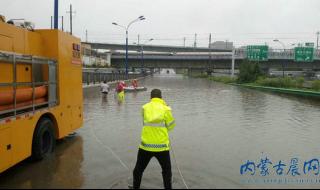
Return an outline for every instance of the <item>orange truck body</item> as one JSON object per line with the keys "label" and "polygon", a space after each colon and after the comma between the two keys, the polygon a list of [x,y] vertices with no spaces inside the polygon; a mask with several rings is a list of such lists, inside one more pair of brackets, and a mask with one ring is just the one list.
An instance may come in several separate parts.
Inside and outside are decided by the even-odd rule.
{"label": "orange truck body", "polygon": [[[56,103],[53,105],[23,112],[17,112],[13,115],[0,117],[0,173],[31,156],[33,137],[37,124],[41,118],[45,117],[50,119],[54,125],[55,139],[62,139],[82,126],[83,122],[82,65],[80,50],[81,40],[69,34],[58,30],[36,30],[32,31],[2,22],[0,22],[0,52],[6,52],[10,54],[15,54],[40,57],[56,61]],[[34,91],[35,100],[30,99],[33,94],[32,90],[30,95],[31,86],[16,86],[16,104],[13,106],[13,91],[14,87],[10,86],[1,85],[7,83],[30,83],[33,79],[34,72],[40,72],[44,81],[48,81],[50,71],[47,65],[43,65],[41,70],[33,71],[33,67],[29,64],[18,63],[15,70],[11,63],[5,62],[0,60],[0,107],[0,112],[7,109],[17,108],[27,105],[41,103],[48,100],[44,95],[50,93],[45,87],[37,87]]]}

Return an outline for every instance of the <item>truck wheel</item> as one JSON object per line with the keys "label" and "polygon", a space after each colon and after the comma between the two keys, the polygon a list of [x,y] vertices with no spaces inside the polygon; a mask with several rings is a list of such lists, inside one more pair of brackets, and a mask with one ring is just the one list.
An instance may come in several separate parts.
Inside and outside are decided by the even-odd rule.
{"label": "truck wheel", "polygon": [[54,126],[51,120],[44,118],[46,119],[41,119],[38,123],[33,137],[32,152],[32,160],[37,161],[41,160],[48,156],[49,154],[53,152],[55,145],[55,143]]}

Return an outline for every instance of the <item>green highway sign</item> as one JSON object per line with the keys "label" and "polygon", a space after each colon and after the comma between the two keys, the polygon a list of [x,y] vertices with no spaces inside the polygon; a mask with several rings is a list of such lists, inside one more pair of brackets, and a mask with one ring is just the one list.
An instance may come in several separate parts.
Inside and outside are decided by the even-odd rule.
{"label": "green highway sign", "polygon": [[295,50],[295,61],[300,62],[313,62],[314,56],[314,48],[312,47],[296,47]]}
{"label": "green highway sign", "polygon": [[268,46],[264,45],[249,45],[251,46],[247,46],[247,59],[251,61],[268,61]]}

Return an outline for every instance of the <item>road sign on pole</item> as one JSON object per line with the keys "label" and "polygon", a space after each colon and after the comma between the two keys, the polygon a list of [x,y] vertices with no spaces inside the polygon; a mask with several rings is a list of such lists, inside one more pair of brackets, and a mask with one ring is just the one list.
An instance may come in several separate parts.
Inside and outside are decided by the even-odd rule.
{"label": "road sign on pole", "polygon": [[264,45],[249,45],[251,46],[247,46],[247,59],[251,61],[268,61],[268,50],[269,50],[268,46]]}
{"label": "road sign on pole", "polygon": [[313,62],[314,58],[314,48],[312,47],[296,47],[295,50],[295,61],[298,62]]}

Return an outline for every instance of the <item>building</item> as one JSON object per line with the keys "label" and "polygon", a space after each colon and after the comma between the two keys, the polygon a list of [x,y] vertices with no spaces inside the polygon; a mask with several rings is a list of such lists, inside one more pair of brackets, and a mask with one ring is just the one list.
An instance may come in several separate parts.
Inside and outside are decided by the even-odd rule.
{"label": "building", "polygon": [[232,50],[234,48],[233,43],[234,42],[222,41],[217,41],[215,42],[214,42],[210,44],[210,48],[215,49],[228,50]]}
{"label": "building", "polygon": [[110,52],[100,52],[96,50],[93,50],[90,45],[83,43],[82,44],[82,55],[83,65],[86,66],[91,66],[106,67],[110,67],[111,65],[111,57],[112,53]]}

